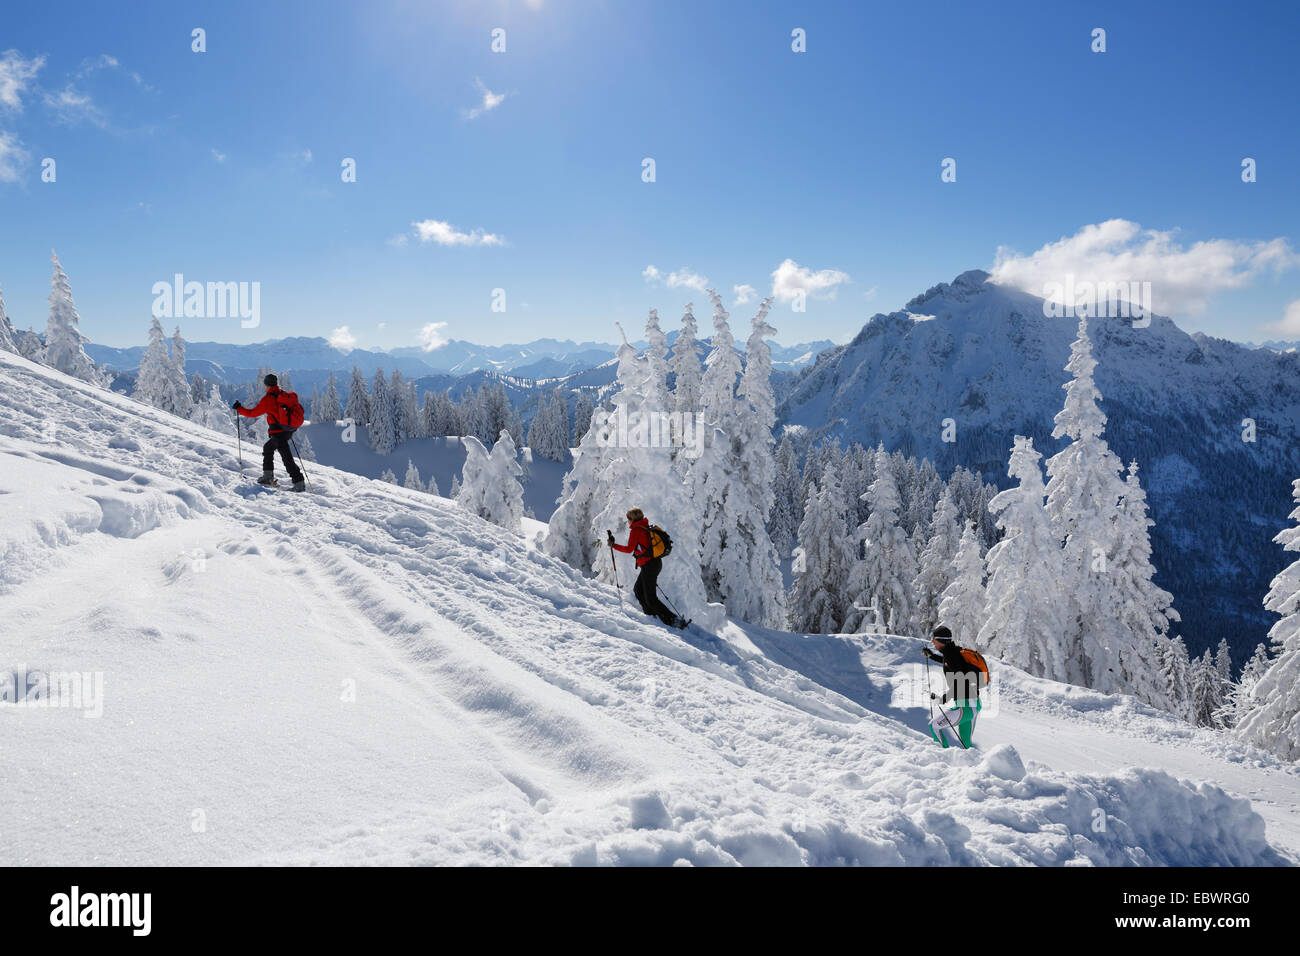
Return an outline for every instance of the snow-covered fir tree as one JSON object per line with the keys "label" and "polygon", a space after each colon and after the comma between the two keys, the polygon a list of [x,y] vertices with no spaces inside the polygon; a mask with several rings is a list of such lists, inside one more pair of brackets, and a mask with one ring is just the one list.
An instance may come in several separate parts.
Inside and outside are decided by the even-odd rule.
{"label": "snow-covered fir tree", "polygon": [[394,369],[389,379],[389,395],[391,403],[394,432],[398,442],[405,441],[411,437],[411,424],[407,419],[407,410],[405,402],[406,388],[405,379],[399,369]]}
{"label": "snow-covered fir tree", "polygon": [[1190,680],[1192,721],[1198,726],[1220,728],[1218,716],[1225,705],[1229,688],[1225,683],[1210,651],[1206,651],[1192,663]]}
{"label": "snow-covered fir tree", "polygon": [[[949,574],[949,582],[940,595],[935,623],[947,626],[960,644],[974,645],[981,630],[986,599],[984,558],[981,552],[981,539],[973,521],[967,521],[952,558]],[[946,493],[943,500],[951,501],[951,496]]]}
{"label": "snow-covered fir tree", "polygon": [[325,391],[319,406],[313,404],[312,416],[315,420],[328,423],[340,420],[344,417],[336,384],[334,373],[330,372]]}
{"label": "snow-covered fir tree", "polygon": [[516,533],[520,532],[523,513],[523,491],[519,479],[522,469],[517,460],[517,450],[508,429],[502,429],[490,454],[475,436],[465,436],[466,459],[456,497],[457,503],[467,511]]}
{"label": "snow-covered fir tree", "polygon": [[1156,570],[1151,561],[1150,528],[1155,525],[1148,515],[1147,499],[1138,478],[1138,465],[1134,460],[1129,466],[1117,522],[1114,549],[1108,572],[1112,579],[1111,591],[1117,601],[1112,613],[1117,615],[1121,635],[1127,637],[1114,654],[1120,685],[1146,703],[1170,711],[1177,709],[1169,697],[1162,671],[1160,648],[1171,622],[1180,621],[1179,615],[1172,607],[1172,595],[1154,583]]}
{"label": "snow-covered fir tree", "polygon": [[62,268],[57,255],[52,252],[53,274],[51,283],[50,310],[44,345],[43,363],[61,372],[94,384],[104,384],[105,377],[84,351],[84,337],[78,328],[80,319],[76,309],[68,279]]}
{"label": "snow-covered fir tree", "polygon": [[408,467],[405,474],[403,485],[405,488],[422,491],[426,489],[421,479],[418,468],[411,459],[408,459]]}
{"label": "snow-covered fir tree", "polygon": [[1157,658],[1161,683],[1164,689],[1169,711],[1184,720],[1192,721],[1192,680],[1191,661],[1185,644],[1179,636],[1164,638],[1158,642]]}
{"label": "snow-covered fir tree", "polygon": [[141,358],[132,397],[142,402],[170,412],[174,410],[175,404],[172,392],[171,357],[168,351],[164,330],[158,318],[153,317],[149,333],[149,341]]}
{"label": "snow-covered fir tree", "polygon": [[569,425],[564,396],[559,388],[551,392],[539,394],[539,409],[531,424],[528,435],[528,445],[535,455],[554,461],[567,461],[569,456]]}
{"label": "snow-covered fir tree", "polygon": [[662,413],[673,412],[672,399],[668,387],[668,375],[669,371],[667,338],[660,327],[657,310],[650,308],[645,327],[645,337],[648,345],[644,355],[647,368],[646,401],[649,409],[657,409]]}
{"label": "snow-covered fir tree", "polygon": [[346,408],[343,417],[349,419],[356,425],[366,425],[369,421],[369,398],[365,378],[355,364],[352,369]]}
{"label": "snow-covered fir tree", "polygon": [[297,446],[298,458],[304,461],[315,462],[317,457],[308,434],[303,433],[300,441],[296,435],[293,440]]}
{"label": "snow-covered fir tree", "polygon": [[799,525],[802,519],[802,511],[799,500],[801,479],[797,456],[792,439],[786,434],[777,446],[774,485],[773,507],[769,520],[769,532],[778,556],[783,559],[789,557],[795,545]]}
{"label": "snow-covered fir tree", "polygon": [[0,349],[17,354],[19,350],[14,335],[14,331],[5,311],[2,290],[0,290]]}
{"label": "snow-covered fir tree", "polygon": [[208,397],[211,384],[198,373],[195,373],[190,380],[189,388],[192,405],[197,406],[206,402]]}
{"label": "snow-covered fir tree", "polygon": [[459,477],[454,474],[452,480],[449,490],[448,497],[454,501],[458,501],[461,488]]}
{"label": "snow-covered fir tree", "polygon": [[571,447],[578,447],[589,430],[594,409],[594,404],[586,391],[579,391],[575,406],[572,440]]}
{"label": "snow-covered fir tree", "polygon": [[[749,345],[753,353],[740,384],[749,394],[733,391],[733,369],[739,370],[739,359],[728,345],[734,363],[717,353],[711,354],[704,379],[705,421],[711,424],[702,454],[688,464],[693,500],[701,510],[703,576],[709,600],[723,603],[733,617],[778,628],[786,616],[784,588],[777,555],[767,530],[774,482],[772,429],[775,403],[770,388],[770,350],[763,339],[774,332],[765,320],[771,299],[764,301],[756,315]],[[716,342],[730,341],[720,298],[714,294]]]}
{"label": "snow-covered fir tree", "polygon": [[520,533],[524,508],[522,482],[523,468],[519,461],[517,446],[509,429],[502,428],[489,456],[489,464],[493,481],[484,496],[484,503],[491,515],[488,519],[514,533]]}
{"label": "snow-covered fir tree", "polygon": [[391,453],[396,446],[399,439],[392,395],[388,384],[385,380],[382,369],[378,369],[373,380],[369,402],[370,409],[369,438],[371,447],[377,454],[384,455]]}
{"label": "snow-covered fir tree", "polygon": [[675,376],[674,399],[677,412],[700,415],[701,407],[701,380],[702,376],[699,356],[696,349],[697,339],[697,323],[692,311],[694,305],[688,302],[681,320],[681,330],[673,346],[669,361],[670,367]]}
{"label": "snow-covered fir tree", "polygon": [[793,566],[794,576],[788,616],[791,629],[798,632],[817,633],[836,633],[843,630],[845,614],[851,603],[850,576],[855,557],[847,517],[847,508],[835,468],[823,470],[820,483],[814,480],[809,486],[795,550]]}
{"label": "snow-covered fir tree", "polygon": [[1133,668],[1150,664],[1146,646],[1118,618],[1115,612],[1121,605],[1117,576],[1111,572],[1119,529],[1120,503],[1126,488],[1121,480],[1122,464],[1102,437],[1107,419],[1098,404],[1102,397],[1094,382],[1095,361],[1088,336],[1086,316],[1081,319],[1066,369],[1074,377],[1065,385],[1066,401],[1056,417],[1053,438],[1070,438],[1069,443],[1047,462],[1047,509],[1055,538],[1062,543],[1062,598],[1065,602],[1062,624],[1067,651],[1065,676],[1053,678],[1109,692],[1135,692]]}
{"label": "snow-covered fir tree", "polygon": [[1045,492],[1040,462],[1041,457],[1030,438],[1015,436],[1007,474],[1018,483],[994,497],[989,506],[1005,536],[987,553],[986,564],[988,576],[982,626],[976,642],[981,649],[1036,676],[1063,682],[1067,673],[1067,647],[1062,630],[1061,553],[1044,504]]}
{"label": "snow-covered fir tree", "polygon": [[1271,659],[1266,642],[1260,642],[1254,653],[1244,666],[1238,679],[1230,685],[1224,705],[1216,716],[1217,723],[1226,728],[1236,728],[1244,714],[1250,710],[1253,705],[1253,696],[1255,687],[1271,665]]}
{"label": "snow-covered fir tree", "polygon": [[[1264,601],[1265,609],[1280,616],[1268,633],[1273,660],[1255,686],[1250,705],[1241,716],[1236,731],[1246,741],[1292,761],[1300,760],[1300,558],[1274,577]],[[1293,493],[1297,506],[1289,515],[1296,524],[1283,530],[1273,539],[1288,552],[1300,552],[1300,479],[1293,483]]]}
{"label": "snow-covered fir tree", "polygon": [[216,383],[211,383],[208,388],[208,394],[204,400],[193,405],[190,417],[191,421],[229,436],[234,428],[234,415],[229,404],[224,400]]}
{"label": "snow-covered fir tree", "polygon": [[943,594],[952,580],[956,555],[962,538],[962,533],[957,520],[958,512],[950,494],[945,488],[935,505],[929,524],[929,534],[918,560],[918,570],[912,584],[918,630],[921,635],[929,635],[940,622],[939,609]]}
{"label": "snow-covered fir tree", "polygon": [[915,628],[915,611],[912,599],[911,584],[917,573],[917,565],[908,534],[899,524],[900,498],[889,456],[882,447],[877,449],[875,478],[865,495],[870,517],[857,528],[855,542],[862,555],[854,563],[850,579],[850,590],[855,608],[849,615],[845,626],[855,629],[875,622],[866,620],[866,614],[856,608],[875,607],[881,623],[890,633],[907,634]]}
{"label": "snow-covered fir tree", "polygon": [[170,391],[174,395],[175,405],[172,413],[188,418],[193,408],[193,402],[185,371],[186,355],[186,346],[178,326],[176,326],[171,342],[171,353],[168,373],[171,383]]}
{"label": "snow-covered fir tree", "polygon": [[708,290],[714,308],[712,346],[706,360],[700,388],[699,411],[706,425],[717,426],[732,435],[736,435],[735,424],[738,408],[735,389],[742,372],[741,359],[734,346],[734,339],[729,326],[729,315],[716,291]]}
{"label": "snow-covered fir tree", "polygon": [[441,493],[435,477],[436,476],[430,475],[426,488],[427,493],[434,496],[440,496]]}
{"label": "snow-covered fir tree", "polygon": [[391,468],[386,468],[380,476],[380,480],[394,485],[398,484],[398,480]]}

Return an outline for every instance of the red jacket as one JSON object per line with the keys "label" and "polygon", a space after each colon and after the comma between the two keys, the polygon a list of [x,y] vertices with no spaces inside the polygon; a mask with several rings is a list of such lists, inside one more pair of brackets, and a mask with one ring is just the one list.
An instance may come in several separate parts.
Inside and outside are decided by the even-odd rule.
{"label": "red jacket", "polygon": [[637,567],[641,567],[653,557],[648,518],[643,517],[631,525],[627,545],[613,544],[614,549],[623,553],[630,553],[634,555]]}
{"label": "red jacket", "polygon": [[288,426],[288,410],[277,400],[282,391],[278,386],[271,386],[257,405],[252,408],[248,408],[241,406],[235,410],[242,416],[254,418],[266,414],[270,433],[290,432],[294,430]]}

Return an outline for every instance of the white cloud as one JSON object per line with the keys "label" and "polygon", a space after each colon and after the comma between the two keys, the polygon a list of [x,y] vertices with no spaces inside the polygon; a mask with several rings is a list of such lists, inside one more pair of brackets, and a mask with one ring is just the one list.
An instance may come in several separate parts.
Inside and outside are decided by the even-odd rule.
{"label": "white cloud", "polygon": [[471,246],[499,246],[504,244],[503,237],[477,229],[470,232],[459,231],[448,222],[429,219],[411,223],[415,234],[423,243],[432,242],[444,246],[466,245]]}
{"label": "white cloud", "polygon": [[1281,336],[1287,339],[1300,339],[1300,298],[1291,302],[1286,308],[1282,319],[1276,322],[1265,325],[1263,329],[1267,332]]}
{"label": "white cloud", "polygon": [[419,333],[421,344],[424,351],[432,351],[447,343],[447,338],[442,334],[442,330],[446,328],[448,323],[444,322],[431,322],[422,327]]}
{"label": "white cloud", "polygon": [[84,59],[75,76],[80,79],[88,76],[99,70],[119,68],[120,64],[116,58],[108,54],[102,54],[97,57]]}
{"label": "white cloud", "polygon": [[1300,264],[1300,260],[1283,237],[1265,241],[1210,239],[1184,246],[1175,240],[1176,231],[1145,230],[1137,223],[1118,218],[1082,227],[1077,233],[1046,245],[1026,257],[999,246],[992,271],[992,282],[1010,285],[1042,297],[1048,284],[1064,286],[1071,275],[1075,285],[1083,283],[1151,282],[1152,307],[1158,314],[1202,313],[1216,292],[1244,287],[1265,271],[1280,272]]}
{"label": "white cloud", "polygon": [[750,285],[747,284],[733,285],[733,291],[735,295],[734,305],[743,305],[753,300],[757,295],[756,289]]}
{"label": "white cloud", "polygon": [[494,93],[487,88],[480,79],[476,78],[475,83],[482,96],[479,106],[461,111],[465,119],[472,120],[494,109],[504,101],[508,94],[504,93]]}
{"label": "white cloud", "polygon": [[0,55],[0,106],[17,111],[22,111],[22,95],[27,88],[30,80],[34,78],[45,63],[45,56],[40,56],[28,59],[23,57],[16,49],[10,49]]}
{"label": "white cloud", "polygon": [[217,163],[225,163],[228,157],[227,154],[220,152],[216,149],[212,147],[211,152],[213,157]]}
{"label": "white cloud", "polygon": [[708,288],[708,279],[685,267],[666,274],[652,265],[648,265],[641,274],[645,280],[653,283],[662,282],[669,288],[687,288],[697,290],[702,293]]}
{"label": "white cloud", "polygon": [[847,273],[832,269],[825,269],[815,272],[808,268],[799,265],[787,257],[771,274],[773,282],[771,295],[779,302],[789,302],[794,300],[798,292],[802,291],[811,297],[834,299],[839,285],[853,281]]}
{"label": "white cloud", "polygon": [[312,151],[308,148],[294,154],[294,157],[304,163],[311,163],[313,159]]}
{"label": "white cloud", "polygon": [[388,245],[397,248],[405,247],[408,243],[408,236],[405,234],[398,234],[386,240]]}
{"label": "white cloud", "polygon": [[0,182],[16,182],[20,177],[20,169],[29,161],[30,155],[15,134],[0,130]]}
{"label": "white cloud", "polygon": [[57,120],[72,125],[86,122],[102,128],[108,124],[104,114],[95,104],[89,94],[77,89],[70,82],[63,90],[56,92],[46,92],[43,97],[44,104]]}
{"label": "white cloud", "polygon": [[387,322],[379,322],[377,325],[377,330],[382,331],[386,329]]}
{"label": "white cloud", "polygon": [[356,336],[351,333],[349,327],[345,325],[333,330],[328,338],[329,344],[336,349],[343,351],[348,351],[355,347],[357,342]]}

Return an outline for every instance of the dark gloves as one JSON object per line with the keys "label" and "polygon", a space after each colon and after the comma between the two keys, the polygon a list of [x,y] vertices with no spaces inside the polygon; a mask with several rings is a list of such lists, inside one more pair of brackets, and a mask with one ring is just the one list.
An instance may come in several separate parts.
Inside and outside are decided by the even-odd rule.
{"label": "dark gloves", "polygon": [[935,700],[938,699],[937,695],[933,692],[929,695],[931,700]]}
{"label": "dark gloves", "polygon": [[611,530],[607,530],[607,542],[611,545],[615,543],[615,538]]}
{"label": "dark gloves", "polygon": [[232,405],[232,409],[239,409],[243,407],[240,401],[236,400]]}

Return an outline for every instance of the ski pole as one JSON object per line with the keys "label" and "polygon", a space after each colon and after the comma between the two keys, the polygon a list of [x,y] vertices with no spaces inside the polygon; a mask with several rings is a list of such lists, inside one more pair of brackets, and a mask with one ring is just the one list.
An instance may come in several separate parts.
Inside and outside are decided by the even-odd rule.
{"label": "ski pole", "polygon": [[613,544],[609,542],[609,551],[613,573],[615,586],[618,591],[620,606],[622,609],[623,601],[621,591],[621,586],[618,582],[617,569],[614,551]]}
{"label": "ski pole", "polygon": [[242,431],[240,427],[239,417],[236,412],[235,419],[237,438],[237,446],[241,477],[244,477],[244,467],[242,459]]}
{"label": "ski pole", "polygon": [[667,597],[656,582],[656,590],[661,599],[667,604],[669,608],[679,620],[686,620]]}
{"label": "ski pole", "polygon": [[298,450],[295,437],[291,433],[290,440],[293,447],[294,454],[300,469],[302,472],[309,491],[311,491],[310,480],[303,463],[303,460]]}

